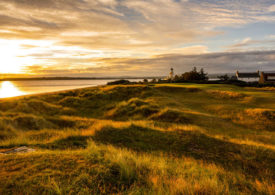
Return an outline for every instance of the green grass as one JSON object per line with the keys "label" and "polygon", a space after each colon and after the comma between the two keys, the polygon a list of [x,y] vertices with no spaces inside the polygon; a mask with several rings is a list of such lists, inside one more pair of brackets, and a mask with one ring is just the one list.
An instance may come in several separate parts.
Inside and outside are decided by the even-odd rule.
{"label": "green grass", "polygon": [[161,84],[152,86],[144,85],[129,85],[105,86],[32,96],[6,99],[0,100],[0,152],[15,147],[28,146],[37,150],[28,154],[22,154],[0,155],[0,194],[185,194],[273,194],[275,189],[275,90],[271,88],[245,88],[229,85],[195,84]]}

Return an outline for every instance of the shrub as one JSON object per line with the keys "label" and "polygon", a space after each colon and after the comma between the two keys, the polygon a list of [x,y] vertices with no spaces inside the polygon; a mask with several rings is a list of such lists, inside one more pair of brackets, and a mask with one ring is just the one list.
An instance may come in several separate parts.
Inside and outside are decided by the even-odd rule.
{"label": "shrub", "polygon": [[229,80],[229,76],[227,74],[223,74],[225,75],[218,76],[219,79],[223,81],[228,81]]}
{"label": "shrub", "polygon": [[121,79],[123,80],[111,81],[113,82],[108,82],[107,85],[113,85],[126,84],[130,84],[130,81],[126,80]]}

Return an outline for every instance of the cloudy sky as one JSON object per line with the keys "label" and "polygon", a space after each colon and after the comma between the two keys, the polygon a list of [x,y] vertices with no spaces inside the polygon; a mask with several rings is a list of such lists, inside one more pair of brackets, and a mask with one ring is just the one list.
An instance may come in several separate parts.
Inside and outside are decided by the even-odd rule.
{"label": "cloudy sky", "polygon": [[167,75],[171,66],[178,73],[190,70],[193,66],[202,67],[209,73],[233,72],[237,69],[245,71],[264,70],[275,70],[275,0],[0,0],[0,73],[7,74],[39,75],[48,76],[152,76]]}

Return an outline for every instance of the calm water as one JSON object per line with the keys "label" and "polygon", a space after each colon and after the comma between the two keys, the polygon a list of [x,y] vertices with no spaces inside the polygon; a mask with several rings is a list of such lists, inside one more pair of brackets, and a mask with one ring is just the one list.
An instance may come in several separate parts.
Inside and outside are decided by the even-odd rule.
{"label": "calm water", "polygon": [[[109,82],[113,80],[42,80],[40,81],[0,81],[0,98],[12,97],[24,95],[43,93],[48,92],[52,92],[65,90],[72,89],[82,88],[107,84],[105,83]],[[140,79],[133,79],[130,81],[140,81]]]}

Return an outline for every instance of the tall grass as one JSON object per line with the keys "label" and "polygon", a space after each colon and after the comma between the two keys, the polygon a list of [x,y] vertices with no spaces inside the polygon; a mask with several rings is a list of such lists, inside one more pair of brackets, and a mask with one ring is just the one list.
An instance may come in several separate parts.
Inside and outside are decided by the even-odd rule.
{"label": "tall grass", "polygon": [[[39,151],[32,154],[26,154],[14,156],[9,155],[1,157],[0,162],[1,167],[0,182],[1,186],[0,191],[1,194],[17,193],[30,194],[44,193],[51,194],[107,194],[111,193],[116,194],[209,194],[272,194],[274,189],[274,184],[266,181],[255,180],[237,172],[227,171],[220,167],[214,164],[209,164],[186,157],[176,158],[160,153],[154,153],[150,154],[142,153],[138,153],[125,149],[120,149],[110,145],[106,145],[96,144],[91,140],[86,150],[64,151]],[[18,179],[23,176],[25,179]],[[27,173],[31,170],[31,174]]]}
{"label": "tall grass", "polygon": [[140,85],[104,86],[36,96],[0,100],[0,152],[11,148],[25,145],[36,149],[36,152],[27,154],[7,155],[0,154],[0,194],[184,194],[272,194],[275,190],[275,165],[275,122],[274,118],[275,102],[273,89],[242,88],[229,85],[170,84],[152,86]]}

